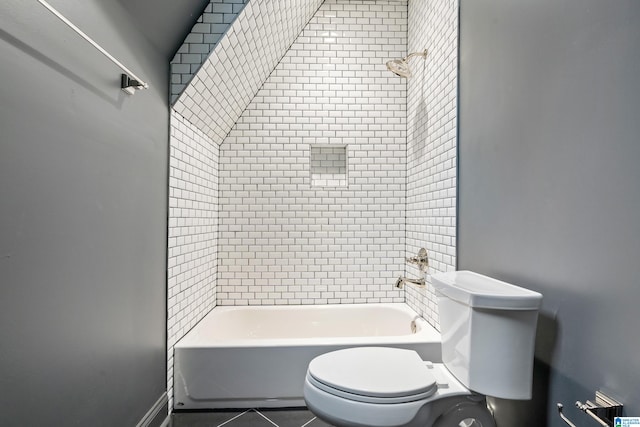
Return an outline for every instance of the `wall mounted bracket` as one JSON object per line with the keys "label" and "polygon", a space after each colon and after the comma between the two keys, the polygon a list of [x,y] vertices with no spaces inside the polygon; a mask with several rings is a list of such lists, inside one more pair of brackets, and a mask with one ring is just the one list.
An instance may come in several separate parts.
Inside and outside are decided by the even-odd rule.
{"label": "wall mounted bracket", "polygon": [[121,74],[121,89],[126,93],[130,95],[136,94],[134,91],[144,89],[147,87],[144,83],[134,79],[125,74]]}

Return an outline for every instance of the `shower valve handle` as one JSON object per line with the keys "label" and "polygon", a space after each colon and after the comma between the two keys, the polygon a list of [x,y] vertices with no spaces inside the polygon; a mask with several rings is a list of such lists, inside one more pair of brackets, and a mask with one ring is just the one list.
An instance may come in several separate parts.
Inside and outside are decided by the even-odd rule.
{"label": "shower valve handle", "polygon": [[406,258],[406,262],[417,265],[422,272],[426,272],[429,265],[429,261],[428,254],[425,248],[421,248],[419,251],[417,256],[415,257]]}

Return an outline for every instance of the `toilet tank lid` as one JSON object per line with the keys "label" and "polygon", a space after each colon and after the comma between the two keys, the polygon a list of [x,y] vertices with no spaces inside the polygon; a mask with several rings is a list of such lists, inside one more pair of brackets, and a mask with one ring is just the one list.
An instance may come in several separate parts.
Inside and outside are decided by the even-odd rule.
{"label": "toilet tank lid", "polygon": [[480,308],[502,310],[538,310],[541,305],[542,297],[540,293],[470,271],[453,271],[455,272],[439,273],[432,276],[432,282],[436,290],[444,296],[475,308]]}

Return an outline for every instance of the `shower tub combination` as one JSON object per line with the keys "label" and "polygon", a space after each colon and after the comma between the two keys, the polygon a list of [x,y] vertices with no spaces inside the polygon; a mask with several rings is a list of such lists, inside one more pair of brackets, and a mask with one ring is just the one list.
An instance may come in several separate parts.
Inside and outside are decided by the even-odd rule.
{"label": "shower tub combination", "polygon": [[297,306],[216,307],[175,345],[174,362],[174,409],[248,408],[261,407],[285,407],[304,406],[303,385],[308,364],[314,357],[327,352],[351,347],[368,346],[381,346],[413,349],[425,360],[441,362],[441,338],[438,332],[406,305],[402,304],[360,304]]}

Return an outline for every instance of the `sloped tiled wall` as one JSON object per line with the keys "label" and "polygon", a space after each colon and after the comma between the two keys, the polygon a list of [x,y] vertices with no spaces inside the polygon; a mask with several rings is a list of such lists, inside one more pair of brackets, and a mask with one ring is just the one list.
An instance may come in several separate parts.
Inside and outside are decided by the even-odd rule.
{"label": "sloped tiled wall", "polygon": [[196,74],[175,105],[173,109],[219,144],[223,140],[266,79],[319,6],[322,0],[299,0],[293,1],[271,0],[250,0],[211,54]]}
{"label": "sloped tiled wall", "polygon": [[[430,256],[431,266],[428,281],[433,273],[456,270],[456,151],[457,129],[457,57],[458,35],[458,0],[417,1],[413,0],[409,2],[408,23],[408,52],[428,50],[429,54],[425,61],[417,57],[410,62],[415,76],[408,81],[407,96],[407,151],[406,256],[415,256],[421,247],[426,247]],[[430,284],[426,289],[407,288],[407,302],[433,325],[439,328],[437,305],[433,289]],[[416,278],[421,273],[414,267],[408,264],[407,272]]]}
{"label": "sloped tiled wall", "polygon": [[[404,301],[403,293],[393,288],[394,279],[404,272],[405,230],[406,81],[387,71],[385,61],[406,54],[407,2],[376,0],[326,0],[249,105],[221,146],[220,157],[220,219],[218,303],[230,305],[249,304],[312,304]],[[310,149],[316,146],[341,147],[347,145],[348,187],[311,187]]]}
{"label": "sloped tiled wall", "polygon": [[170,63],[171,75],[171,103],[174,103],[207,58],[223,35],[239,14],[249,0],[210,0],[210,1]]}

